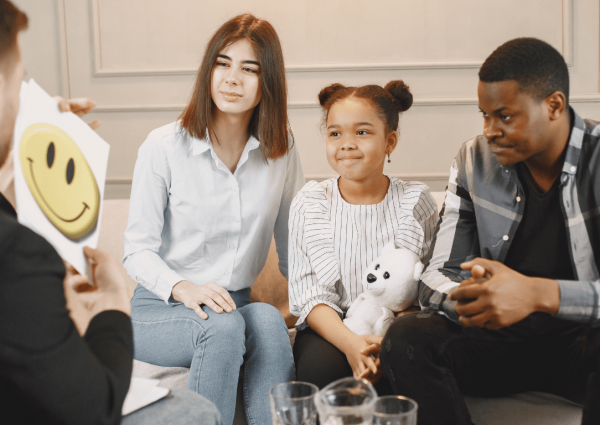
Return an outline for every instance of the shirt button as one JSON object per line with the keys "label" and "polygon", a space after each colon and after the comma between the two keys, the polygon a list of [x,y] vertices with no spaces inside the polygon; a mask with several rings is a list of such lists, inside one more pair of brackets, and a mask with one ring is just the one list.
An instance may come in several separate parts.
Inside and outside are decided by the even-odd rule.
{"label": "shirt button", "polygon": [[508,235],[504,235],[503,238],[504,241],[508,241],[509,240],[509,236]]}
{"label": "shirt button", "polygon": [[571,168],[570,166],[570,171],[573,172],[575,172],[576,168],[577,167],[573,166]]}
{"label": "shirt button", "polygon": [[521,197],[519,196],[517,196],[516,199],[517,202],[520,202],[521,201]]}
{"label": "shirt button", "polygon": [[239,222],[241,220],[237,217],[233,217],[233,221],[235,222]]}

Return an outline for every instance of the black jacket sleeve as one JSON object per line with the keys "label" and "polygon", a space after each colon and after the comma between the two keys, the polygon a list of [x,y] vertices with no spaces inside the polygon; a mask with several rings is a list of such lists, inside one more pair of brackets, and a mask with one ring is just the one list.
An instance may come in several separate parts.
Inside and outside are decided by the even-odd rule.
{"label": "black jacket sleeve", "polygon": [[85,337],[81,338],[69,316],[63,291],[64,266],[57,253],[46,240],[18,223],[6,214],[0,213],[0,410],[3,418],[10,418],[6,423],[113,424],[120,424],[122,405],[129,386],[132,369],[133,346],[131,323],[128,315],[117,311],[102,312],[92,319]]}

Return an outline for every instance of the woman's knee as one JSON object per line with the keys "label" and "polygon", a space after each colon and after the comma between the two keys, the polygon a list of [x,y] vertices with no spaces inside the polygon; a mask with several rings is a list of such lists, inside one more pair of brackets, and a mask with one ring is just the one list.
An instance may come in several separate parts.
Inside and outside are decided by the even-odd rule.
{"label": "woman's knee", "polygon": [[274,306],[264,303],[258,302],[247,305],[239,312],[243,316],[248,333],[255,335],[259,338],[264,337],[272,339],[276,335],[288,337],[288,330],[282,315]]}
{"label": "woman's knee", "polygon": [[244,341],[246,328],[245,320],[239,312],[235,310],[230,313],[223,312],[221,313],[216,313],[211,311],[208,321],[203,323],[203,319],[198,317],[198,323],[206,328],[207,334],[210,336],[214,336],[229,341]]}

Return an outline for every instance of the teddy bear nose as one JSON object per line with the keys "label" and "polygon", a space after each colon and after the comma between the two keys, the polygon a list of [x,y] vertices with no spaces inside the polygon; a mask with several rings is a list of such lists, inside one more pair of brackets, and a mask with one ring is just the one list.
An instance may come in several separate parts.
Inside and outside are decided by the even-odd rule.
{"label": "teddy bear nose", "polygon": [[368,283],[372,283],[376,281],[377,280],[376,276],[372,275],[374,274],[369,273],[367,276],[367,281]]}

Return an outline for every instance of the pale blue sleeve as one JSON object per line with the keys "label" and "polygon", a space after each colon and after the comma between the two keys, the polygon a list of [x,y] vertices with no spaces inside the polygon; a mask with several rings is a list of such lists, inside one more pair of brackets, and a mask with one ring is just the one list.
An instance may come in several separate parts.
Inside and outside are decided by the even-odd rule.
{"label": "pale blue sleeve", "polygon": [[158,137],[151,133],[139,149],[134,171],[130,201],[128,224],[125,233],[124,255],[123,262],[129,276],[150,291],[162,299],[168,304],[173,286],[184,279],[168,266],[159,255],[159,250],[161,245],[164,222],[164,214],[168,201],[171,175],[166,153]]}

